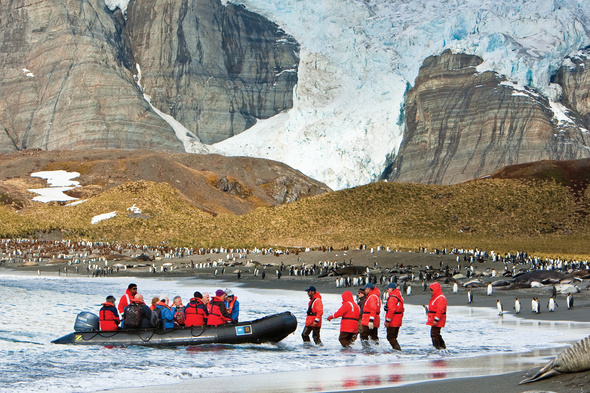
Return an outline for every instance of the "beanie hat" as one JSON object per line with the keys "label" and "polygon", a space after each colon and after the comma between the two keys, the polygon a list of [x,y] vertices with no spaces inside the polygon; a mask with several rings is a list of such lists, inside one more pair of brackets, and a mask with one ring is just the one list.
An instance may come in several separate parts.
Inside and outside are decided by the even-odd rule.
{"label": "beanie hat", "polygon": [[226,292],[221,289],[218,289],[215,293],[216,297],[220,297],[224,295],[225,293]]}

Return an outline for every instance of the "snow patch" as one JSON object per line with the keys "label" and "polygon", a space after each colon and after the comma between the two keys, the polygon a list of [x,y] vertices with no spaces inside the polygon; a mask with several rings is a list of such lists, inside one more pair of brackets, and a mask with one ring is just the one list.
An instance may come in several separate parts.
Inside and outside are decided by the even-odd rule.
{"label": "snow patch", "polygon": [[112,218],[116,217],[117,212],[115,211],[107,213],[106,213],[95,216],[91,219],[91,224],[96,224],[101,221]]}
{"label": "snow patch", "polygon": [[127,12],[127,8],[130,1],[131,0],[105,0],[106,5],[111,11],[115,11],[116,8],[119,8],[125,15]]}
{"label": "snow patch", "polygon": [[46,179],[49,186],[49,188],[37,189],[28,189],[28,191],[40,194],[31,200],[46,203],[54,201],[63,202],[77,200],[77,198],[71,197],[63,193],[80,186],[78,181],[71,180],[80,176],[79,172],[69,172],[62,170],[55,171],[44,171],[31,173],[31,176]]}

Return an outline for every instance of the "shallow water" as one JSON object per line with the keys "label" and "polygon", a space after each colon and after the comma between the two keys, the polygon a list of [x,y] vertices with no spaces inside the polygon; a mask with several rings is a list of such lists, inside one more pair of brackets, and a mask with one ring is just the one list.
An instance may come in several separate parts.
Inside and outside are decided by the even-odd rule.
{"label": "shallow water", "polygon": [[[368,353],[362,351],[358,341],[352,350],[342,350],[338,342],[339,322],[325,322],[322,331],[323,347],[307,347],[302,345],[300,336],[307,306],[307,297],[304,291],[261,290],[230,286],[240,301],[240,320],[250,320],[278,312],[291,311],[300,322],[297,331],[277,345],[214,345],[166,349],[134,347],[116,348],[53,345],[50,341],[73,331],[75,316],[83,310],[97,313],[107,294],[121,297],[129,282],[129,278],[94,278],[0,275],[0,299],[3,309],[0,327],[0,355],[4,359],[0,364],[0,391],[47,391],[73,392],[173,384],[198,378],[291,372],[308,372],[322,367],[341,380],[339,367],[371,366],[375,369],[399,370],[391,375],[431,374],[430,379],[447,373],[445,366],[458,359],[497,354],[509,355],[544,348],[558,347],[583,337],[590,324],[567,322],[544,322],[523,320],[510,316],[498,317],[492,309],[449,308],[447,326],[442,331],[449,350],[441,352],[432,349],[423,309],[419,306],[407,306],[399,341],[403,349],[403,354],[393,352],[386,341],[384,329],[380,330],[381,344]],[[188,279],[178,281],[133,279],[146,299],[165,293],[170,297],[181,295],[186,303],[195,290],[213,292],[219,288],[225,289],[230,284]],[[323,295],[326,315],[337,310],[341,303],[340,295]],[[484,368],[490,374],[507,371],[486,363]],[[431,364],[432,372],[424,368],[424,364]],[[507,364],[505,359],[497,364]]]}

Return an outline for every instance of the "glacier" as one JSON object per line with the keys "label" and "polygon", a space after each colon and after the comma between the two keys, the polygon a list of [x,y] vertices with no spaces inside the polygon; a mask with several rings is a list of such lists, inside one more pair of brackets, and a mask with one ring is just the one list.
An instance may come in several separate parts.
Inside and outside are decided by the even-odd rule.
{"label": "glacier", "polygon": [[[550,83],[551,75],[571,57],[590,45],[590,2],[582,0],[345,0],[221,0],[225,4],[240,4],[276,23],[301,44],[298,83],[294,90],[294,105],[292,109],[265,120],[258,121],[253,127],[229,139],[207,147],[209,152],[227,155],[259,157],[280,161],[337,190],[365,184],[377,180],[388,162],[398,150],[404,131],[404,93],[412,86],[424,59],[448,49],[478,56],[485,60],[477,71],[492,70],[504,75],[517,84],[533,88],[553,101],[559,101],[560,88]],[[126,9],[128,0],[105,0],[108,7]]]}

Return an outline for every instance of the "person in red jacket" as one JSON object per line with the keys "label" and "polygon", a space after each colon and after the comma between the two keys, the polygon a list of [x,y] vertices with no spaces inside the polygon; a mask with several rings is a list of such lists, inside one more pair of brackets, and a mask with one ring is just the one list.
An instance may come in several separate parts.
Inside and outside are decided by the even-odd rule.
{"label": "person in red jacket", "polygon": [[115,306],[116,301],[115,297],[111,295],[106,298],[106,302],[102,303],[102,307],[99,312],[100,328],[101,331],[116,331],[120,322],[118,310]]}
{"label": "person in red jacket", "polygon": [[225,304],[225,293],[222,289],[218,289],[215,294],[215,296],[210,302],[208,306],[208,312],[207,325],[217,326],[222,325],[226,323],[231,322],[231,315],[227,311]]}
{"label": "person in red jacket", "polygon": [[402,351],[397,339],[399,331],[402,324],[404,309],[404,300],[400,291],[395,283],[391,283],[387,285],[386,289],[388,296],[387,302],[385,307],[386,315],[384,324],[386,328],[387,335],[387,339],[394,350]]}
{"label": "person in red jacket", "polygon": [[304,329],[302,333],[302,338],[304,342],[310,342],[309,336],[313,331],[313,339],[316,345],[322,345],[320,337],[320,333],[323,311],[323,305],[320,294],[319,294],[314,286],[310,286],[306,291],[310,300],[308,304],[307,316]]}
{"label": "person in red jacket", "polygon": [[379,344],[378,335],[378,328],[380,325],[380,315],[381,305],[380,292],[373,284],[369,283],[363,288],[365,292],[367,300],[365,302],[361,319],[361,323],[362,327],[360,336],[363,347],[368,347],[369,336],[375,344]]}
{"label": "person in red jacket", "polygon": [[124,315],[124,310],[127,305],[129,305],[134,298],[137,293],[137,285],[133,283],[129,284],[125,294],[123,295],[119,301],[118,307],[118,311],[120,315]]}
{"label": "person in red jacket", "polygon": [[185,322],[185,326],[189,327],[194,326],[202,326],[207,324],[207,317],[208,313],[206,305],[203,302],[203,297],[200,292],[196,291],[193,298],[189,302],[185,309],[185,314],[186,318]]}
{"label": "person in red jacket", "polygon": [[431,337],[433,345],[436,349],[446,349],[446,345],[440,333],[442,327],[444,327],[446,322],[447,300],[442,291],[442,289],[439,283],[435,282],[429,286],[432,292],[432,296],[429,302],[428,309],[428,318],[426,325],[431,326]]}
{"label": "person in red jacket", "polygon": [[342,295],[342,306],[334,314],[327,317],[327,320],[330,321],[335,318],[342,317],[341,323],[339,340],[342,346],[346,348],[353,344],[358,333],[358,321],[360,314],[360,308],[354,300],[353,295],[350,291],[345,291]]}

